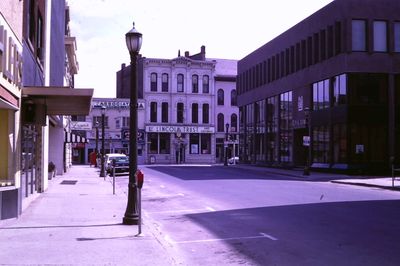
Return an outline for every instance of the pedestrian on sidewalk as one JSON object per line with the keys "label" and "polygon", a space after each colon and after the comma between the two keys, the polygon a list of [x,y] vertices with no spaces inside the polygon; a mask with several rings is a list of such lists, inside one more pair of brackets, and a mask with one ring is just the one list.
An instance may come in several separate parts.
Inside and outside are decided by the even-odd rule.
{"label": "pedestrian on sidewalk", "polygon": [[97,167],[97,161],[96,163],[97,155],[96,151],[92,151],[89,155],[89,159],[90,167],[93,165],[95,167]]}

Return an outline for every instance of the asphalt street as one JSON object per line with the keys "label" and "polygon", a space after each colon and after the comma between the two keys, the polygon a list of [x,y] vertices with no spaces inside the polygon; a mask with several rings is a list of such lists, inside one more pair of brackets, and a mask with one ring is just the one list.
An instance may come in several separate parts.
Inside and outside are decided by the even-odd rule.
{"label": "asphalt street", "polygon": [[[400,226],[398,222],[400,218],[400,192],[366,187],[349,186],[330,182],[329,178],[315,178],[309,181],[295,177],[231,167],[217,166],[150,166],[141,168],[145,175],[145,183],[142,191],[144,223],[151,224],[160,241],[177,260],[177,264],[190,265],[334,265],[397,265],[400,260]],[[128,180],[127,176],[117,176],[118,189],[126,189]]]}

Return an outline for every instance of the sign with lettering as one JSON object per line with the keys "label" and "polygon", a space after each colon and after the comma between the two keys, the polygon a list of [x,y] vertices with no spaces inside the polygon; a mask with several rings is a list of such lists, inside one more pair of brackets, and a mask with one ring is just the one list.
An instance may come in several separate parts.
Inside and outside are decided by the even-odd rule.
{"label": "sign with lettering", "polygon": [[[105,106],[108,109],[129,109],[130,105],[130,101],[128,100],[120,100],[108,99],[110,100],[105,99],[100,101],[94,100],[92,102],[92,108],[101,108],[101,106]],[[138,101],[137,106],[138,109],[145,109],[145,105],[144,101]]]}
{"label": "sign with lettering", "polygon": [[[11,84],[20,88],[22,80],[22,46],[13,32],[8,26],[8,25],[0,15],[0,72],[6,81]],[[0,80],[2,82],[4,80]]]}
{"label": "sign with lettering", "polygon": [[92,130],[92,122],[82,121],[71,121],[70,126],[71,124],[71,129],[74,130]]}
{"label": "sign with lettering", "polygon": [[163,126],[161,125],[159,126],[146,126],[146,132],[152,133],[150,132],[169,133],[176,133],[180,131],[182,134],[189,133],[212,133],[216,132],[214,127],[194,126],[173,126],[167,125]]}

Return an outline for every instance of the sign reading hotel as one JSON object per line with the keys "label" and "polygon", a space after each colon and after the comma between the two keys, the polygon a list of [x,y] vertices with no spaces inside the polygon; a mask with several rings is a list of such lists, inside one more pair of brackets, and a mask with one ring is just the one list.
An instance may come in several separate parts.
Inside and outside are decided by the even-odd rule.
{"label": "sign reading hotel", "polygon": [[179,129],[181,133],[214,133],[216,128],[212,127],[192,126],[171,126],[167,125],[165,126],[146,126],[146,132],[149,133],[174,133],[178,132],[178,128]]}

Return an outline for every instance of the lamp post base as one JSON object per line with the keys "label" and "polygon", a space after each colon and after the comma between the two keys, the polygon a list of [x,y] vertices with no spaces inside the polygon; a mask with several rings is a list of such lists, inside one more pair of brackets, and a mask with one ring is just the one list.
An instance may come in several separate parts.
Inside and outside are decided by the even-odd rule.
{"label": "lamp post base", "polygon": [[123,224],[126,225],[138,225],[139,223],[139,218],[137,204],[137,189],[136,185],[130,183],[128,186],[128,201],[127,206],[124,217],[123,218]]}

